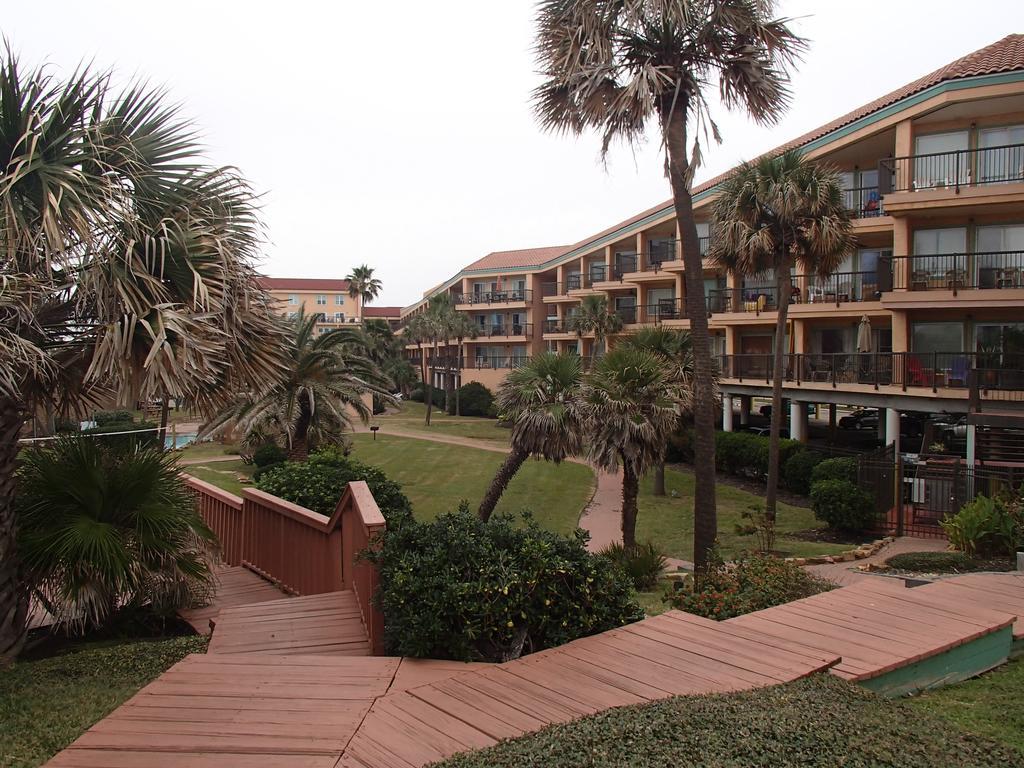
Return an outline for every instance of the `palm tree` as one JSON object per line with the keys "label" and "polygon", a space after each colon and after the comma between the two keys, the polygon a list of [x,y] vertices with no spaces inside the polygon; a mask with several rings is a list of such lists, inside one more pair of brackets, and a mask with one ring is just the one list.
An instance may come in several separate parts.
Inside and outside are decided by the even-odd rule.
{"label": "palm tree", "polygon": [[791,270],[798,262],[806,272],[825,277],[834,272],[855,247],[850,211],[845,206],[841,181],[834,171],[809,161],[796,150],[743,165],[723,186],[713,205],[715,223],[710,256],[724,267],[740,275],[754,275],[775,271],[777,306],[773,368],[773,385],[768,474],[765,511],[769,519],[774,520],[779,472],[780,430],[782,421],[783,345],[792,287]]}
{"label": "palm tree", "polygon": [[578,355],[543,352],[510,371],[498,390],[497,405],[500,417],[512,423],[511,450],[498,470],[479,507],[478,516],[485,521],[489,519],[508,484],[528,457],[534,454],[556,463],[581,452],[586,432],[586,420],[580,401],[582,378],[581,360]]}
{"label": "palm tree", "polygon": [[[450,329],[451,336],[457,341],[456,361],[455,361],[458,380],[460,386],[463,367],[463,344],[466,339],[475,339],[479,331],[478,325],[468,316],[463,313],[455,313]],[[455,388],[455,415],[461,416],[459,387]]]}
{"label": "palm tree", "polygon": [[[709,118],[704,88],[715,87],[726,107],[744,108],[757,123],[774,124],[790,102],[787,71],[806,43],[789,29],[787,20],[773,18],[773,0],[654,0],[625,0],[611,5],[603,0],[542,0],[538,10],[537,51],[545,82],[535,91],[536,107],[543,128],[580,134],[595,129],[602,132],[602,156],[616,138],[635,143],[644,139],[649,122],[656,121],[666,155],[665,167],[671,184],[677,224],[680,233],[685,274],[695,277],[685,298],[694,356],[695,478],[695,562],[703,568],[717,535],[714,454],[714,379],[706,307],[701,286],[702,262],[690,191],[693,175],[702,160],[701,127],[719,140],[718,128]],[[692,146],[689,132],[691,119],[695,122]]]}
{"label": "palm tree", "polygon": [[143,606],[164,612],[203,603],[212,588],[211,564],[215,537],[199,516],[173,455],[152,446],[66,436],[44,448],[26,450],[18,475],[19,549],[26,582],[57,622],[83,628],[105,625],[118,610]]}
{"label": "palm tree", "polygon": [[360,298],[364,306],[377,298],[382,290],[382,282],[378,279],[373,277],[374,269],[366,265],[362,265],[352,269],[346,278],[349,282],[349,295],[353,298]]}
{"label": "palm tree", "polygon": [[[679,418],[692,417],[693,401],[693,383],[694,371],[692,346],[689,334],[683,331],[658,326],[642,328],[627,336],[620,342],[620,346],[646,350],[655,354],[661,359],[666,367],[668,383],[679,406]],[[666,496],[664,455],[655,467],[654,486],[654,496]]]}
{"label": "palm tree", "polygon": [[236,388],[257,387],[281,368],[278,325],[270,297],[258,287],[254,265],[261,237],[253,193],[235,171],[208,167],[199,160],[195,126],[166,104],[164,93],[136,85],[115,94],[109,74],[83,67],[64,83],[40,70],[24,72],[10,51],[0,63],[0,361],[0,664],[16,655],[23,641],[27,594],[21,582],[15,537],[15,463],[22,424],[34,412],[81,413],[101,395],[126,402],[179,395],[206,413],[216,409]]}
{"label": "palm tree", "polygon": [[622,524],[623,546],[632,550],[636,545],[637,500],[640,478],[662,460],[666,443],[678,419],[677,410],[679,402],[675,396],[668,368],[660,356],[648,350],[619,345],[597,360],[585,384],[582,397],[591,428],[590,441],[590,458],[599,469],[615,472],[620,464],[623,472],[622,489]]}
{"label": "palm tree", "polygon": [[402,337],[411,343],[416,344],[420,370],[421,383],[424,389],[425,401],[428,405],[427,422],[429,426],[429,409],[433,399],[433,393],[432,378],[428,379],[427,360],[423,353],[423,345],[430,342],[434,329],[426,315],[421,313],[412,317],[406,324]]}
{"label": "palm tree", "polygon": [[[429,298],[425,318],[430,327],[430,337],[433,343],[434,355],[433,354],[432,374],[436,374],[438,366],[445,367],[441,364],[440,351],[440,343],[444,342],[446,349],[446,359],[448,343],[452,336],[452,326],[456,315],[450,294],[442,293]],[[431,397],[427,404],[426,425],[429,427],[433,402]],[[446,372],[444,392],[445,396],[444,409],[447,412],[448,398],[448,391],[447,382],[450,377]]]}
{"label": "palm tree", "polygon": [[373,412],[362,399],[366,393],[393,404],[389,379],[367,353],[362,332],[356,328],[343,328],[317,333],[318,316],[300,312],[292,322],[292,334],[286,345],[291,364],[262,390],[245,394],[213,420],[203,431],[202,435],[215,434],[229,428],[236,428],[247,435],[254,430],[262,435],[280,434],[287,444],[290,459],[306,459],[312,444],[338,441],[344,431],[351,428],[351,411],[366,424]]}
{"label": "palm tree", "polygon": [[570,319],[569,327],[577,334],[580,350],[582,354],[582,339],[585,334],[594,333],[594,352],[595,356],[602,348],[607,337],[620,331],[622,327],[622,318],[610,311],[608,301],[604,295],[592,294],[583,297],[578,310]]}

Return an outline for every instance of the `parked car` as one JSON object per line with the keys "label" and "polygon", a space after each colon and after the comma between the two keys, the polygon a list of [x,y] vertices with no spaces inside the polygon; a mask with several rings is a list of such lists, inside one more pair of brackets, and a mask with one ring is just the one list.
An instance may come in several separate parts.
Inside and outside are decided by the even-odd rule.
{"label": "parked car", "polygon": [[871,429],[877,429],[878,419],[877,411],[871,410],[859,409],[846,416],[841,417],[838,422],[839,428],[848,430]]}
{"label": "parked car", "polygon": [[[772,408],[771,404],[767,404],[760,407],[759,410],[760,415],[766,418],[771,418]],[[812,416],[816,415],[816,404],[812,403],[806,403],[807,415]],[[783,400],[783,409],[784,413],[788,413],[789,404],[789,400]]]}
{"label": "parked car", "polygon": [[[745,431],[764,437],[770,437],[770,427],[750,427]],[[784,427],[780,429],[780,437],[783,439],[789,439],[790,435],[788,429]]]}

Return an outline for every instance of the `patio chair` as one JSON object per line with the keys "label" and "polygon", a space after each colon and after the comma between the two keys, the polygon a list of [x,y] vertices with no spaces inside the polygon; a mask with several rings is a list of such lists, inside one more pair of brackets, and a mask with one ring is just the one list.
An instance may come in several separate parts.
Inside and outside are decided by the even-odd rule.
{"label": "patio chair", "polygon": [[930,277],[928,270],[914,270],[912,274],[911,289],[916,291],[919,290],[928,290],[929,287]]}
{"label": "patio chair", "polygon": [[961,268],[946,270],[945,275],[946,287],[951,290],[955,290],[962,289],[966,284],[966,274],[965,270]]}
{"label": "patio chair", "polygon": [[969,365],[968,360],[965,356],[957,356],[953,358],[947,381],[948,385],[953,386],[966,386],[968,378]]}
{"label": "patio chair", "polygon": [[1017,288],[1020,284],[1020,270],[1015,268],[1003,268],[996,271],[995,287],[1000,288]]}
{"label": "patio chair", "polygon": [[907,367],[906,384],[916,386],[923,386],[926,381],[925,371],[919,359],[915,356],[911,356],[907,361]]}

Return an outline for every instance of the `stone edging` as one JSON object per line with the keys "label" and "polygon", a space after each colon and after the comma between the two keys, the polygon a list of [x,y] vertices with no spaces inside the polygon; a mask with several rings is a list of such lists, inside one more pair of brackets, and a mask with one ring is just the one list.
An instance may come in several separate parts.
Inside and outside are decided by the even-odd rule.
{"label": "stone edging", "polygon": [[799,566],[810,565],[830,564],[860,560],[873,556],[889,544],[895,541],[895,537],[889,536],[864,544],[856,548],[833,555],[827,555],[807,557],[788,557],[784,559]]}

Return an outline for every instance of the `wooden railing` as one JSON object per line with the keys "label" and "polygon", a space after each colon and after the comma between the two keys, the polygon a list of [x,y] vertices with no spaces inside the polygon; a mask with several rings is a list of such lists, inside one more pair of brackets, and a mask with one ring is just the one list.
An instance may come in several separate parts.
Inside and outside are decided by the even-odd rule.
{"label": "wooden railing", "polygon": [[378,582],[378,573],[374,565],[357,556],[372,545],[385,528],[385,521],[366,483],[362,481],[351,482],[330,518],[262,491],[246,488],[241,498],[191,476],[185,475],[203,519],[220,539],[222,560],[227,564],[244,566],[279,585],[284,591],[298,595],[310,595],[351,589],[355,595],[373,653],[383,654],[383,616],[372,601]]}

